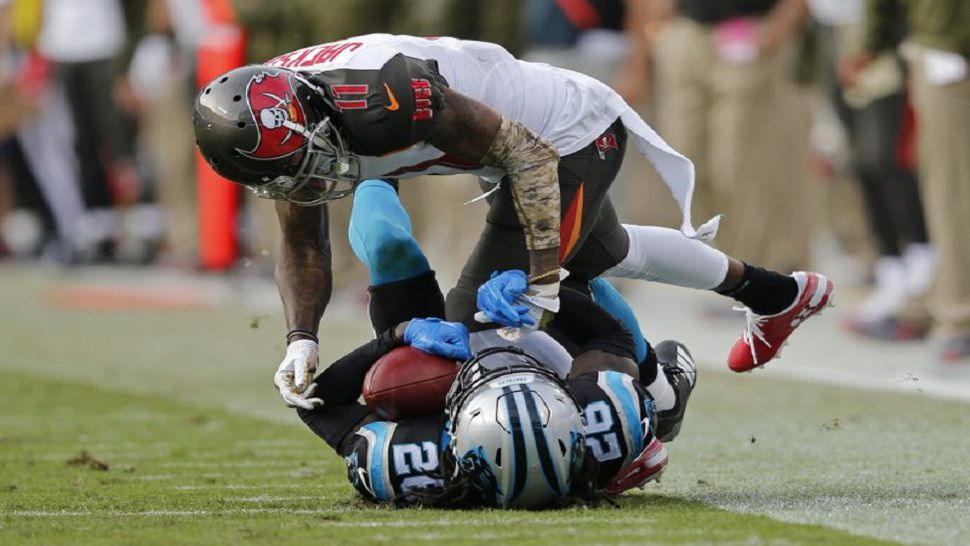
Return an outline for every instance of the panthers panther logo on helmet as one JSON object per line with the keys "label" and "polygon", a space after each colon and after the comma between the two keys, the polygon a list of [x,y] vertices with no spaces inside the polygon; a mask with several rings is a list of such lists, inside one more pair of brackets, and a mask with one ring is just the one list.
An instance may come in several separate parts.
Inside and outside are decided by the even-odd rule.
{"label": "panthers panther logo on helmet", "polygon": [[288,74],[273,72],[263,72],[253,76],[247,85],[246,99],[259,133],[256,146],[249,150],[237,150],[242,154],[255,159],[280,159],[300,150],[306,143],[306,117],[301,104],[296,98],[292,83]]}

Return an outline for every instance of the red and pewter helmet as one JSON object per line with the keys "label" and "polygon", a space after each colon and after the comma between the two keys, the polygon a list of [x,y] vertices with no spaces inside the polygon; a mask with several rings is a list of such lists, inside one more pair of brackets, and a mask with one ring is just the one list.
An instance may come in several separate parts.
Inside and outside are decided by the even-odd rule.
{"label": "red and pewter helmet", "polygon": [[197,145],[204,158],[218,174],[253,191],[260,197],[286,201],[303,206],[312,206],[351,195],[360,178],[359,158],[348,150],[347,143],[331,120],[324,91],[296,72],[256,65],[233,69],[214,80],[201,91],[196,100],[193,119]]}

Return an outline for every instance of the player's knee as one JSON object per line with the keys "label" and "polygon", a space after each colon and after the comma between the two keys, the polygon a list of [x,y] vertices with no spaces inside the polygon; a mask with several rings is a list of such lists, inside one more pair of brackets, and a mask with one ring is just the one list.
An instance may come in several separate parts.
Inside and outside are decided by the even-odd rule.
{"label": "player's knee", "polygon": [[401,280],[419,275],[429,270],[429,263],[409,230],[404,229],[392,222],[378,221],[370,222],[367,229],[360,233],[360,240],[358,256],[371,271],[372,284],[380,284]]}
{"label": "player's knee", "polygon": [[417,260],[423,261],[425,257],[411,234],[403,230],[390,228],[382,230],[377,236],[372,237],[368,249],[368,260],[371,265],[384,269],[388,269]]}

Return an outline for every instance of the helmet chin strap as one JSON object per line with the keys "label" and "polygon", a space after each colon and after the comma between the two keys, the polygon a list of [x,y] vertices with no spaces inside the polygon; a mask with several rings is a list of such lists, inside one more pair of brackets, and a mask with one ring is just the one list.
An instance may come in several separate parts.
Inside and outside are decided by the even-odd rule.
{"label": "helmet chin strap", "polygon": [[283,126],[302,135],[309,141],[312,137],[312,132],[308,130],[305,126],[293,122],[289,120],[284,120],[282,123]]}
{"label": "helmet chin strap", "polygon": [[[359,182],[360,166],[358,158],[350,152],[339,130],[334,124],[329,115],[324,115],[319,122],[309,127],[287,120],[283,121],[284,126],[306,138],[308,142],[305,157],[296,178],[298,179],[315,177],[329,180],[332,184],[349,183],[355,185]],[[299,73],[289,70],[292,77],[303,84],[325,102],[326,96],[324,90]],[[298,202],[291,199],[286,200],[301,205],[314,205],[342,197],[348,193],[343,191],[331,197],[334,192],[329,191],[319,198],[304,202]],[[315,158],[319,154],[329,156],[333,174],[319,174],[315,172],[320,160]],[[357,181],[351,178],[356,169]],[[302,180],[300,186],[306,185],[307,180]]]}
{"label": "helmet chin strap", "polygon": [[323,89],[302,76],[300,73],[294,71],[290,71],[293,77],[308,87],[316,93],[322,98],[326,96]]}
{"label": "helmet chin strap", "polygon": [[[326,100],[326,94],[323,88],[315,84],[308,79],[304,77],[298,72],[290,70],[292,77],[299,81],[310,89],[319,96],[321,100]],[[293,130],[298,130],[304,136],[311,140],[317,131],[305,128]],[[323,120],[319,123],[324,124],[328,116],[325,116]],[[313,129],[317,129],[315,125]]]}

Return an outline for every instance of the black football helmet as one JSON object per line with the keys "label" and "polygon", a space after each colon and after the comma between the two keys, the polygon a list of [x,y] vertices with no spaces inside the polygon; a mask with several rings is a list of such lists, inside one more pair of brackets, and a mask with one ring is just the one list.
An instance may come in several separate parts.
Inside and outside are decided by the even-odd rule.
{"label": "black football helmet", "polygon": [[259,197],[288,201],[305,207],[351,195],[360,178],[360,160],[349,149],[339,129],[333,124],[325,91],[299,74],[289,70],[253,65],[231,70],[213,81],[200,92],[195,102],[193,119],[197,145],[204,158],[218,174],[253,191]]}

